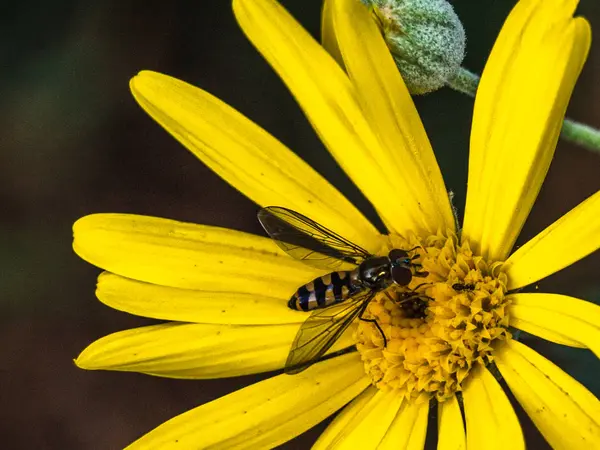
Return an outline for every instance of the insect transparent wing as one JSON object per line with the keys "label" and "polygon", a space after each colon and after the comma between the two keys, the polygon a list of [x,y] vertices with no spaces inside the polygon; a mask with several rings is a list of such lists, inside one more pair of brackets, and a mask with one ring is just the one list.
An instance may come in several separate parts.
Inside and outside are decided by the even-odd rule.
{"label": "insect transparent wing", "polygon": [[305,216],[294,211],[281,207],[272,207],[262,208],[258,214],[258,219],[265,230],[274,241],[287,253],[294,258],[302,261],[309,265],[320,269],[335,270],[345,262],[357,265],[365,259],[371,256],[367,251],[345,239],[337,234]]}
{"label": "insect transparent wing", "polygon": [[295,374],[304,370],[320,359],[355,319],[361,315],[374,295],[376,291],[366,290],[357,293],[347,301],[322,309],[316,309],[303,324],[296,335],[286,362],[284,372],[290,374]]}

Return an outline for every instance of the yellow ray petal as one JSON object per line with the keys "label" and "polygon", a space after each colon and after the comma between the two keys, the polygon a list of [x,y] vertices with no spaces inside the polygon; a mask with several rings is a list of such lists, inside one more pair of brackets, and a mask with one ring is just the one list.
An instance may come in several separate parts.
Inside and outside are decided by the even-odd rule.
{"label": "yellow ray petal", "polygon": [[475,101],[469,168],[468,188],[463,236],[471,242],[475,250],[491,260],[504,260],[510,251],[535,200],[551,161],[566,107],[572,90],[588,52],[590,41],[590,26],[583,18],[572,18],[578,0],[525,0],[518,3],[505,22],[484,70]]}
{"label": "yellow ray petal", "polygon": [[600,442],[600,401],[583,386],[551,362],[523,344],[512,340],[496,354],[496,363],[498,368],[515,396],[542,434],[553,448],[574,450],[596,448]]}
{"label": "yellow ray petal", "polygon": [[398,197],[397,180],[389,178],[388,173],[376,156],[382,153],[379,140],[364,116],[353,85],[338,64],[275,0],[234,0],[233,5],[236,18],[245,33],[283,80],[298,102],[321,139],[338,163],[371,202],[391,232],[407,231],[413,224],[407,221],[407,211],[398,205],[408,193],[404,192]]}
{"label": "yellow ray petal", "polygon": [[[139,372],[168,377],[202,379],[231,377],[275,370],[283,368],[293,340],[299,328],[299,324],[249,326],[169,323],[121,331],[104,337],[90,344],[79,356],[75,362],[81,368],[91,370],[109,370]],[[348,330],[331,349],[330,353],[353,345],[352,332]]]}
{"label": "yellow ray petal", "polygon": [[297,375],[280,375],[247,387],[182,414],[161,425],[131,445],[128,449],[152,449],[211,448],[227,449],[236,448],[273,448],[291,439],[315,425],[336,411],[366,388],[369,383],[359,356],[353,354],[339,357],[317,364]]}
{"label": "yellow ray petal", "polygon": [[322,449],[353,449],[357,448],[366,449],[377,448],[397,414],[402,403],[402,397],[393,392],[385,392],[371,387],[366,390],[340,413],[321,435],[312,448],[313,450]]}
{"label": "yellow ray petal", "polygon": [[508,289],[516,289],[531,284],[572,264],[600,248],[600,192],[597,192],[548,227],[513,253],[505,263],[504,268],[508,276]]}
{"label": "yellow ray petal", "polygon": [[444,402],[438,404],[438,441],[437,450],[462,450],[466,449],[465,430],[459,403],[454,395],[452,398]]}
{"label": "yellow ray petal", "polygon": [[333,16],[335,31],[349,76],[356,88],[359,100],[368,121],[378,135],[382,145],[370,150],[387,178],[395,188],[395,204],[404,214],[402,222],[414,230],[425,230],[433,234],[439,229],[454,229],[454,220],[448,196],[440,170],[426,133],[408,90],[389,50],[368,8],[357,0],[334,0]]}
{"label": "yellow ray petal", "polygon": [[[556,342],[555,336],[559,336],[559,344],[570,345],[572,341],[575,347],[587,347],[600,357],[600,307],[592,303],[563,295],[538,293],[511,294],[508,298],[511,303],[509,309],[510,325],[549,340]],[[532,329],[528,329],[529,324],[535,325]],[[545,331],[549,332],[547,336]]]}
{"label": "yellow ray petal", "polygon": [[519,421],[506,395],[492,374],[486,368],[478,367],[469,376],[469,380],[463,393],[466,425],[467,448],[472,449],[500,450],[509,448],[513,450],[526,449]]}
{"label": "yellow ray petal", "polygon": [[151,217],[121,214],[95,214],[79,219],[74,225],[74,250],[82,259],[111,272],[130,278],[160,285],[190,289],[258,294],[283,299],[287,298],[301,285],[321,273],[298,261],[294,260],[282,252],[272,240],[237,231],[209,226],[192,224]]}
{"label": "yellow ray petal", "polygon": [[132,93],[144,110],[209,167],[230,184],[261,206],[284,206],[306,215],[354,242],[373,252],[379,249],[378,232],[348,200],[307,164],[264,130],[223,102],[204,91],[174,78],[154,72],[144,71],[132,79],[130,84]]}
{"label": "yellow ray petal", "polygon": [[324,449],[353,449],[357,448],[366,449],[422,449],[424,445],[427,425],[428,403],[426,402],[417,405],[404,402],[401,396],[394,392],[384,392],[371,387],[366,390],[341,412],[322,434],[312,448],[313,450]]}
{"label": "yellow ray petal", "polygon": [[223,324],[279,324],[304,322],[308,313],[290,310],[287,306],[287,299],[271,297],[258,293],[195,290],[175,288],[137,281],[110,273],[105,272],[99,276],[96,294],[101,301],[112,308],[141,316],[173,321]]}
{"label": "yellow ray petal", "polygon": [[377,448],[383,450],[394,450],[398,449],[415,450],[420,450],[424,449],[426,436],[429,406],[428,402],[417,404],[405,402],[396,415],[386,434]]}
{"label": "yellow ray petal", "polygon": [[311,448],[311,450],[323,450],[333,448],[333,444],[337,442],[338,435],[343,436],[345,431],[352,431],[347,427],[351,423],[360,423],[360,415],[362,411],[368,404],[372,402],[375,395],[379,392],[377,388],[371,385],[367,388],[339,413],[332,422],[328,425],[326,429]]}
{"label": "yellow ray petal", "polygon": [[115,333],[102,338],[89,345],[79,356],[75,362],[81,368],[91,370],[111,370],[141,372],[177,378],[223,378],[276,370],[283,367],[298,326],[292,324],[282,325],[246,326],[170,323],[133,329]]}
{"label": "yellow ray petal", "polygon": [[548,329],[545,325],[541,326],[525,320],[519,317],[514,317],[510,316],[510,322],[511,326],[555,343],[575,347],[584,348],[584,345],[568,337]]}
{"label": "yellow ray petal", "polygon": [[332,11],[333,7],[333,0],[324,0],[323,3],[321,17],[321,41],[322,45],[333,58],[343,67],[343,59],[339,47],[333,24],[333,15]]}

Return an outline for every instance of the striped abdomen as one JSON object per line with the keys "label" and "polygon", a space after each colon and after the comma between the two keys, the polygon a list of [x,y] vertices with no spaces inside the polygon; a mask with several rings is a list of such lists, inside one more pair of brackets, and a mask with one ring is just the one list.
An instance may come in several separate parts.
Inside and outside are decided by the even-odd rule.
{"label": "striped abdomen", "polygon": [[343,301],[356,292],[358,288],[352,281],[351,271],[338,271],[317,278],[311,282],[299,288],[290,299],[288,303],[289,308],[297,310],[307,311],[325,307]]}

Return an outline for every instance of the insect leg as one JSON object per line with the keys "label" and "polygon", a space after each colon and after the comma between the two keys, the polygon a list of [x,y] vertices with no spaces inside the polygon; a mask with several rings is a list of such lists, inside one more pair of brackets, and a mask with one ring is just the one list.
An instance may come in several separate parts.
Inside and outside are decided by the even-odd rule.
{"label": "insect leg", "polygon": [[359,320],[363,321],[364,322],[373,323],[376,327],[380,333],[384,341],[384,347],[387,347],[387,340],[383,331],[376,319],[366,319],[362,317],[362,313],[363,315],[366,310],[366,307],[361,313],[359,316]]}
{"label": "insect leg", "polygon": [[401,299],[402,300],[396,300],[396,303],[400,304],[409,301],[417,299],[419,299],[427,301],[433,300],[433,298],[423,294],[414,293],[414,295],[411,295]]}
{"label": "insect leg", "polygon": [[397,304],[416,299],[424,299],[428,301],[433,299],[426,295],[415,292],[418,288],[424,285],[431,284],[433,283],[421,283],[415,287],[415,289],[402,293],[409,295],[404,296],[401,300],[395,299],[390,295],[388,291],[383,292],[388,298],[391,301]]}
{"label": "insect leg", "polygon": [[385,291],[384,292],[384,293],[388,298],[390,301],[395,302],[395,301],[387,290]]}
{"label": "insect leg", "polygon": [[[417,249],[422,248],[424,247],[421,246],[416,246],[411,249],[406,251],[408,253],[409,253]],[[414,255],[414,256],[410,258],[412,259],[416,259],[415,258],[419,257],[419,255]]]}
{"label": "insect leg", "polygon": [[[426,277],[430,274],[428,273],[430,272],[419,270],[422,269],[422,264],[412,263],[410,264],[416,269],[414,275],[414,276],[421,277]],[[411,261],[420,257],[422,255],[416,254],[411,257]],[[409,253],[421,247],[417,246],[407,251],[407,253]]]}

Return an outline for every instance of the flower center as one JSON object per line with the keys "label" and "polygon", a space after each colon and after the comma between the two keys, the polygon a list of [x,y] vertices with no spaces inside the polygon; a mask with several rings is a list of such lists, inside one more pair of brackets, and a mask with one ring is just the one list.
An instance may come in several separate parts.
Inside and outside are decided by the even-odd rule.
{"label": "flower center", "polygon": [[[500,269],[502,262],[491,262],[473,254],[467,241],[458,246],[456,236],[439,234],[421,240],[413,236],[407,240],[391,237],[391,248],[415,248],[420,257],[414,261],[430,274],[424,278],[414,277],[407,289],[394,286],[376,296],[369,304],[363,318],[376,320],[381,330],[372,322],[360,321],[355,336],[365,368],[374,385],[383,390],[395,390],[409,400],[426,401],[435,396],[438,401],[444,401],[459,391],[475,362],[486,365],[492,361],[495,343],[512,338],[509,331],[508,302],[505,297],[507,277]],[[381,331],[386,335],[384,341]]]}

